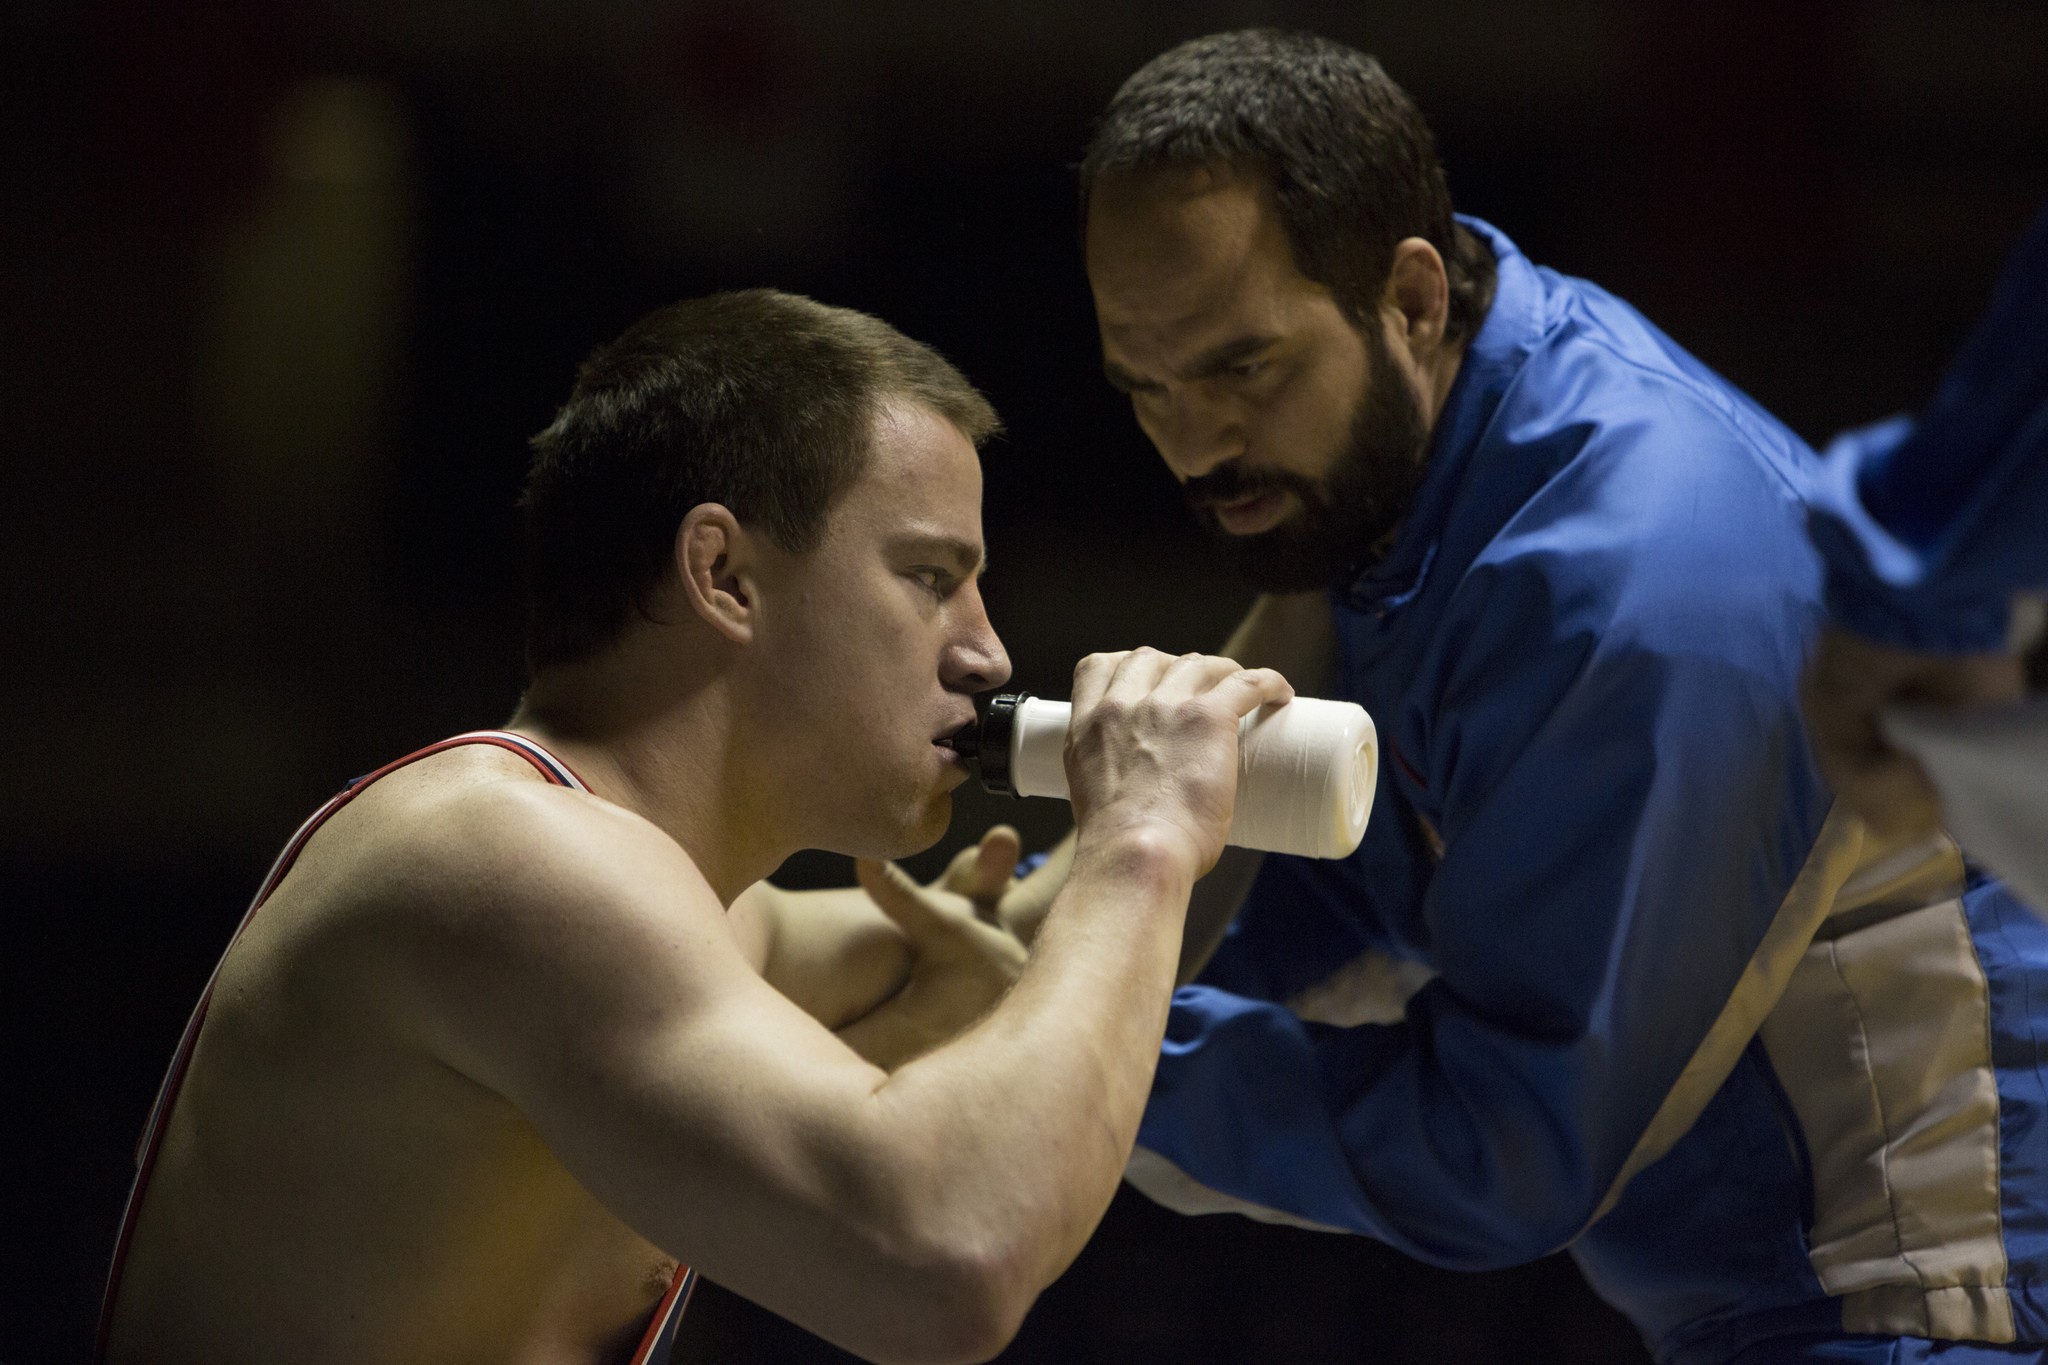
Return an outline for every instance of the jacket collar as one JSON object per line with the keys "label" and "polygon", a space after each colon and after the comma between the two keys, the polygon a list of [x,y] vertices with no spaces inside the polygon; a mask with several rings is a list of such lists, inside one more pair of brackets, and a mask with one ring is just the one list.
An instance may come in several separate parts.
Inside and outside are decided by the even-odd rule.
{"label": "jacket collar", "polygon": [[1497,278],[1493,301],[1479,330],[1469,344],[1429,439],[1428,472],[1388,555],[1333,591],[1341,605],[1380,616],[1405,604],[1421,591],[1470,461],[1508,388],[1536,347],[1543,330],[1544,285],[1536,269],[1505,235],[1478,218],[1459,215],[1457,221],[1484,241],[1495,255]]}

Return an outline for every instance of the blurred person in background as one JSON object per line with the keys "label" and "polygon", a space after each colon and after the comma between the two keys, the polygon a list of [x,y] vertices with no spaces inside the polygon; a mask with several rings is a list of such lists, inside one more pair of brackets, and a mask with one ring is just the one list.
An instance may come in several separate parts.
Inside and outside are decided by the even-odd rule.
{"label": "blurred person in background", "polygon": [[[2048,915],[2048,708],[2023,704],[2030,651],[2037,676],[2047,660],[2048,528],[2048,210],[2043,210],[2015,248],[1988,309],[1918,419],[1897,418],[1843,434],[1832,444],[1813,521],[1815,540],[1827,560],[1827,602],[1832,616],[1808,678],[1807,712],[1818,756],[1832,786],[1873,825],[1901,835],[1927,836],[1946,819],[1967,850],[2009,881],[2032,909]],[[1886,719],[1886,709],[1898,706],[1936,708],[1938,714]],[[1940,775],[1933,782],[1916,749]]]}

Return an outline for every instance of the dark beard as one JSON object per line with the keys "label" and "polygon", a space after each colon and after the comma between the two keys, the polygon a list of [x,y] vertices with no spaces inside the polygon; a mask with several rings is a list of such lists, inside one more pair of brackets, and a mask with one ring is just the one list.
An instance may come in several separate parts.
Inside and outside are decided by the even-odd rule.
{"label": "dark beard", "polygon": [[[1285,470],[1245,470],[1234,460],[1182,487],[1199,521],[1234,549],[1242,577],[1259,591],[1281,593],[1309,591],[1348,581],[1385,555],[1393,533],[1408,513],[1423,480],[1428,430],[1411,389],[1391,364],[1382,338],[1368,328],[1363,334],[1372,361],[1366,390],[1357,405],[1343,449],[1323,479],[1313,479]],[[1280,525],[1257,535],[1239,538],[1223,531],[1212,507],[1267,490],[1294,492],[1301,510]]]}

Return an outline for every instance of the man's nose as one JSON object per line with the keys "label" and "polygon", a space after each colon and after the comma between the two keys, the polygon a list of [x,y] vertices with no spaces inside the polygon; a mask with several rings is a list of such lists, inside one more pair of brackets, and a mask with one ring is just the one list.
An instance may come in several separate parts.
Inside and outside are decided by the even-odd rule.
{"label": "man's nose", "polygon": [[1237,414],[1191,391],[1175,395],[1164,423],[1149,433],[1169,468],[1184,482],[1204,476],[1245,453],[1245,433]]}
{"label": "man's nose", "polygon": [[962,595],[960,625],[947,649],[942,664],[942,682],[949,687],[972,692],[990,690],[1001,686],[1012,674],[1011,660],[989,621],[977,586],[971,584]]}

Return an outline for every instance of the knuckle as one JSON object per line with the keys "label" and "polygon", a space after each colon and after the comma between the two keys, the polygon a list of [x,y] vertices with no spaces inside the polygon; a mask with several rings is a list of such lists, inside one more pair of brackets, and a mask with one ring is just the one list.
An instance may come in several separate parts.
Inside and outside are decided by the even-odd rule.
{"label": "knuckle", "polygon": [[1122,697],[1106,696],[1095,705],[1094,715],[1099,722],[1113,725],[1125,723],[1129,719],[1132,709],[1131,703]]}

